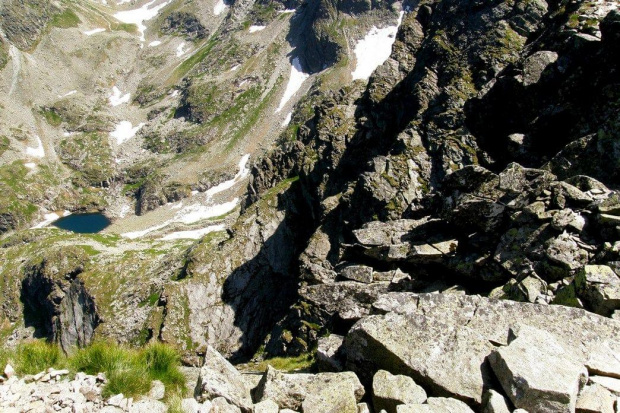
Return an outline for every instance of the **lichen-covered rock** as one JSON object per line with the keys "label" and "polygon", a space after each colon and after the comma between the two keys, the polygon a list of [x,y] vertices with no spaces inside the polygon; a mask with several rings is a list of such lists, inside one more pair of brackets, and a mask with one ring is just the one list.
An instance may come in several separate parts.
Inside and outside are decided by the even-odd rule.
{"label": "lichen-covered rock", "polygon": [[[352,412],[356,412],[356,405],[361,399],[364,394],[364,388],[355,374],[351,372],[335,373],[301,374],[285,374],[269,366],[255,391],[255,400],[260,401],[271,399],[276,402],[280,408],[287,408],[298,411],[310,396],[314,402],[305,404],[304,410],[315,403],[330,410],[332,405],[348,409],[352,407]],[[336,409],[328,411],[339,411]],[[321,410],[312,410],[317,412]]]}
{"label": "lichen-covered rock", "polygon": [[201,369],[195,391],[195,396],[201,401],[208,400],[212,400],[216,398],[223,398],[229,403],[246,411],[251,411],[252,405],[252,399],[249,388],[248,390],[240,372],[217,352],[212,347],[208,346],[205,356],[205,362]]}
{"label": "lichen-covered rock", "polygon": [[344,337],[336,334],[331,334],[326,337],[319,338],[316,356],[316,361],[319,371],[336,371],[334,372],[342,371],[343,366],[342,363],[341,347],[344,339]]}
{"label": "lichen-covered rock", "polygon": [[620,364],[616,356],[620,347],[620,323],[582,310],[566,307],[492,300],[475,296],[452,296],[440,294],[390,293],[375,305],[387,314],[367,317],[356,323],[345,338],[343,349],[347,357],[346,367],[356,371],[362,379],[368,382],[377,370],[384,369],[396,374],[406,374],[430,392],[439,392],[455,395],[478,404],[482,403],[483,389],[493,381],[486,357],[496,348],[492,343],[508,345],[510,327],[518,325],[527,325],[546,331],[564,348],[573,349],[578,366],[587,366],[589,371],[614,376],[620,375]]}
{"label": "lichen-covered rock", "polygon": [[572,349],[563,347],[552,335],[544,331],[527,327],[520,329],[517,333],[517,337],[506,346],[499,348],[491,353],[489,359],[494,372],[508,396],[516,407],[530,411],[545,412],[574,412],[577,396],[587,381],[588,373],[586,369],[572,353]]}
{"label": "lichen-covered rock", "polygon": [[585,265],[577,274],[574,281],[576,290],[579,296],[585,303],[587,307],[598,314],[607,316],[611,315],[613,311],[620,308],[620,278],[610,267],[603,265]]}
{"label": "lichen-covered rock", "polygon": [[411,377],[400,375],[395,376],[384,370],[380,370],[373,376],[372,389],[373,405],[376,410],[384,410],[390,413],[396,413],[397,406],[401,404],[420,404],[426,402],[426,393],[423,388],[416,384]]}

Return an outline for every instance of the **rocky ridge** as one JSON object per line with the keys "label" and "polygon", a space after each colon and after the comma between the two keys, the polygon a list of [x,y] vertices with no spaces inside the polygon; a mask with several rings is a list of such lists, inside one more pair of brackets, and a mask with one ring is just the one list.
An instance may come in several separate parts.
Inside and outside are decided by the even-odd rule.
{"label": "rocky ridge", "polygon": [[[618,411],[620,278],[620,199],[618,195],[618,87],[620,80],[617,68],[620,13],[613,2],[482,1],[477,3],[442,0],[393,5],[405,10],[390,57],[368,80],[334,86],[333,79],[320,78],[296,105],[290,125],[270,152],[254,161],[246,196],[238,216],[230,219],[229,229],[173,254],[144,264],[138,273],[141,281],[153,274],[153,291],[122,283],[106,286],[94,272],[100,258],[88,258],[78,272],[79,258],[59,271],[32,263],[16,266],[28,282],[55,285],[41,290],[41,297],[67,296],[66,305],[48,305],[46,331],[57,342],[68,336],[75,345],[84,335],[107,336],[166,341],[183,351],[185,363],[204,366],[196,397],[223,410],[366,411]],[[339,12],[355,15],[369,6],[313,2],[300,14],[315,41],[304,42],[303,59],[324,64],[344,62],[345,43],[329,29]],[[319,374],[288,374],[268,369],[259,383],[248,385],[222,356],[235,361],[304,354],[317,350]],[[222,114],[199,105],[217,86],[186,82],[177,113],[197,125],[208,123]],[[139,204],[146,210],[185,196],[191,188],[172,185],[168,192],[160,180],[142,184]],[[78,290],[87,328],[71,335],[53,329],[73,305],[71,287]],[[226,31],[252,13],[270,20],[243,1],[225,21]],[[8,293],[2,308],[19,324],[19,299]],[[18,236],[6,244],[6,257],[20,256]],[[108,254],[105,269],[124,267]],[[312,51],[315,44],[328,45],[320,56]],[[153,176],[149,171],[135,171],[136,177]],[[14,342],[24,330],[12,330]],[[119,291],[121,298],[109,297],[109,291]],[[9,291],[21,291],[14,280]],[[370,21],[387,11],[380,8]]]}

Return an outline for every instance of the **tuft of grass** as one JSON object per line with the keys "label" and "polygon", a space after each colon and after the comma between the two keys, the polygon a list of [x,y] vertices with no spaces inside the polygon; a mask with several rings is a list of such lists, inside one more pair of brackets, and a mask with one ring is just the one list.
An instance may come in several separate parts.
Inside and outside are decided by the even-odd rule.
{"label": "tuft of grass", "polygon": [[61,351],[58,346],[42,341],[27,341],[19,345],[14,354],[6,354],[7,362],[12,364],[18,374],[36,374],[50,367],[61,368],[65,366],[65,360]]}
{"label": "tuft of grass", "polygon": [[88,347],[79,350],[71,357],[70,364],[74,370],[83,372],[93,375],[102,372],[108,373],[116,370],[123,369],[126,365],[131,364],[132,355],[130,351],[114,343],[101,341],[94,343]]}
{"label": "tuft of grass", "polygon": [[129,364],[116,366],[116,369],[106,373],[107,382],[103,390],[102,394],[105,398],[121,393],[126,397],[134,397],[148,393],[151,386],[151,381],[146,373],[145,369],[141,366],[134,363],[127,363]]}
{"label": "tuft of grass", "polygon": [[169,395],[176,394],[181,394],[185,392],[186,388],[186,379],[178,367],[180,363],[180,357],[177,351],[171,347],[162,343],[152,343],[141,351],[140,358],[145,366],[151,380],[159,380],[164,384]]}
{"label": "tuft of grass", "polygon": [[181,397],[186,391],[186,378],[179,369],[180,357],[177,351],[171,347],[162,343],[153,343],[142,349],[132,349],[113,342],[100,341],[78,350],[70,356],[65,356],[57,345],[35,340],[20,344],[15,351],[0,349],[0,366],[2,370],[6,364],[10,363],[19,375],[40,373],[50,367],[59,368],[67,367],[74,371],[79,371],[91,375],[102,373],[106,374],[107,382],[103,390],[103,396],[107,397],[121,393],[128,397],[135,397],[149,393],[152,380],[159,380],[166,386],[166,398],[170,400],[177,396]]}

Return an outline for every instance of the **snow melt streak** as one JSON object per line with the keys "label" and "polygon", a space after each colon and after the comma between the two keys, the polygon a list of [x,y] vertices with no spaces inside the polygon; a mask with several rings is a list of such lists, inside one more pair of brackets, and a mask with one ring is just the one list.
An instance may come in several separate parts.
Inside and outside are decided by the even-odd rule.
{"label": "snow melt streak", "polygon": [[276,113],[281,111],[286,104],[301,87],[303,83],[309,76],[309,74],[303,73],[299,60],[297,57],[292,60],[291,73],[290,78],[283,96],[278,108],[277,107]]}
{"label": "snow melt streak", "polygon": [[352,74],[353,80],[360,79],[367,80],[378,66],[384,63],[389,58],[395,38],[396,34],[404,16],[404,12],[400,12],[400,14],[397,25],[379,29],[374,26],[365,37],[358,42],[354,50],[356,58],[356,67]]}
{"label": "snow melt streak", "polygon": [[[226,214],[235,209],[239,201],[238,197],[232,200],[221,204],[209,205],[194,204],[182,207],[182,201],[171,208],[180,208],[173,218],[162,223],[144,230],[120,234],[124,237],[131,239],[139,238],[149,233],[163,228],[173,223],[178,223],[191,224],[206,219],[212,218]],[[250,155],[246,154],[241,159],[239,163],[239,170],[233,179],[224,182],[210,189],[206,193],[208,202],[214,195],[229,189],[249,175],[250,171],[247,165]],[[214,230],[220,230],[218,225],[192,231],[182,231],[177,233],[169,234],[170,238],[164,237],[164,239],[191,238],[197,234],[210,228],[219,228]],[[183,234],[182,236],[174,234]]]}

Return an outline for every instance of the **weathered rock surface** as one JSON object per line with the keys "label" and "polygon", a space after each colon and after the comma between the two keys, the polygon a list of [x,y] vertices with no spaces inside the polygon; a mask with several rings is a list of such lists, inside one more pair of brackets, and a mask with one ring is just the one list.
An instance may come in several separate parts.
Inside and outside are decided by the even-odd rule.
{"label": "weathered rock surface", "polygon": [[616,398],[607,390],[603,387],[597,384],[589,385],[584,388],[577,399],[576,408],[576,413],[592,413],[596,412],[603,413],[614,413],[614,406]]}
{"label": "weathered rock surface", "polygon": [[546,412],[574,412],[577,396],[587,381],[588,373],[586,369],[572,353],[572,349],[566,349],[550,334],[544,331],[523,326],[517,333],[517,337],[506,346],[501,347],[490,354],[489,360],[495,374],[515,406],[529,411]]}
{"label": "weathered rock surface", "polygon": [[377,410],[384,410],[389,413],[395,413],[398,405],[405,404],[420,404],[426,402],[426,393],[423,388],[419,386],[408,376],[397,375],[395,376],[384,370],[380,370],[373,376],[372,387],[373,406]]}
{"label": "weathered rock surface", "polygon": [[217,398],[222,398],[233,405],[243,409],[245,411],[251,411],[252,405],[252,398],[250,392],[243,379],[241,373],[217,352],[212,347],[208,346],[205,356],[205,361],[199,376],[195,391],[195,395],[199,401],[210,400]]}
{"label": "weathered rock surface", "polygon": [[342,360],[341,349],[344,337],[335,334],[331,334],[327,337],[319,338],[316,357],[317,361],[317,366],[320,371],[333,371],[337,372],[342,370],[343,366]]}
{"label": "weathered rock surface", "polygon": [[574,280],[577,293],[583,300],[589,309],[598,314],[608,316],[612,314],[614,310],[620,308],[620,278],[610,267],[602,265],[586,265],[579,271]]}
{"label": "weathered rock surface", "polygon": [[[356,413],[356,406],[366,392],[355,374],[351,372],[335,373],[303,374],[285,374],[269,366],[255,392],[255,401],[273,400],[281,409],[288,408],[294,410],[300,410],[304,404],[304,411],[319,406],[334,412],[338,411],[336,407],[346,409]],[[321,410],[312,410],[318,412]],[[306,402],[310,397],[310,401]]]}
{"label": "weathered rock surface", "polygon": [[492,382],[490,368],[486,360],[498,345],[507,345],[510,337],[510,329],[519,325],[525,325],[544,330],[565,349],[574,349],[575,362],[579,367],[586,366],[590,372],[603,372],[607,375],[617,376],[620,371],[618,354],[620,324],[613,320],[592,314],[586,311],[559,306],[550,306],[492,300],[475,296],[454,296],[435,294],[390,293],[381,297],[374,307],[388,314],[370,316],[359,321],[345,338],[344,349],[347,356],[347,367],[357,372],[364,380],[368,380],[378,369],[384,369],[396,374],[407,374],[432,394],[443,394],[452,395],[478,404],[482,403],[483,389]]}

